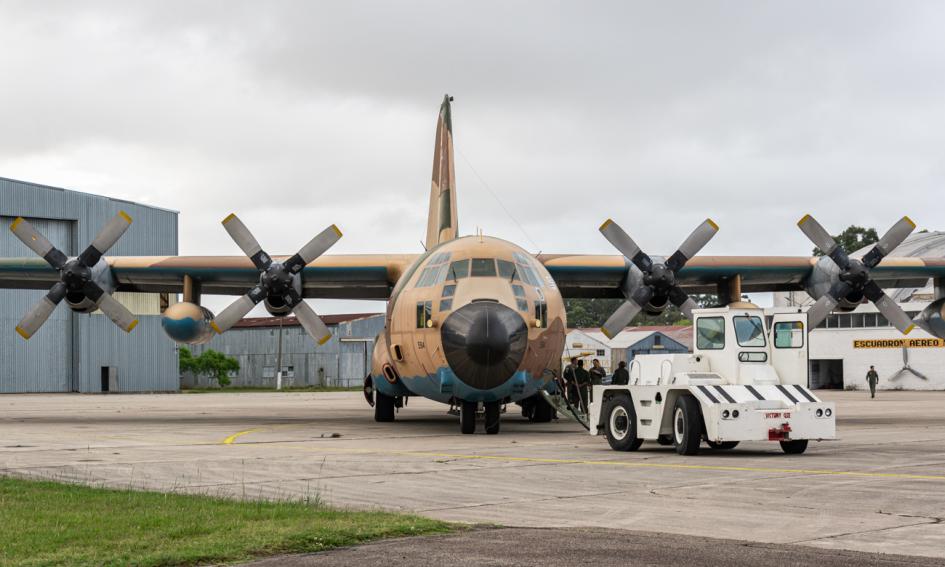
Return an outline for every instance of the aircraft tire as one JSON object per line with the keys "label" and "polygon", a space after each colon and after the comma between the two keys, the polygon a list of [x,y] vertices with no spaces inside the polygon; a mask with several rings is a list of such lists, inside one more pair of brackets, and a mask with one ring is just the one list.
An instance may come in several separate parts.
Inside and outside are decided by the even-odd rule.
{"label": "aircraft tire", "polygon": [[533,405],[533,410],[530,417],[530,421],[537,423],[548,423],[554,418],[555,409],[542,398],[539,396],[535,396],[532,403]]}
{"label": "aircraft tire", "polygon": [[720,442],[706,441],[709,447],[714,450],[730,450],[735,448],[740,443],[737,441]]}
{"label": "aircraft tire", "polygon": [[395,419],[395,398],[384,394],[379,391],[375,393],[375,422],[393,422]]}
{"label": "aircraft tire", "polygon": [[679,397],[675,404],[673,412],[673,439],[676,451],[679,455],[694,455],[698,453],[704,428],[699,402],[693,396],[685,395]]}
{"label": "aircraft tire", "polygon": [[787,454],[801,454],[806,451],[808,444],[808,440],[803,440],[781,441],[780,444],[783,451]]}
{"label": "aircraft tire", "polygon": [[476,419],[477,403],[473,402],[461,401],[460,418],[461,432],[464,434],[474,434],[476,427]]}
{"label": "aircraft tire", "polygon": [[487,402],[484,404],[485,414],[485,429],[486,433],[491,435],[498,434],[500,430],[501,416],[501,403],[497,401],[495,402]]}
{"label": "aircraft tire", "polygon": [[629,397],[622,395],[613,398],[606,403],[604,407],[605,430],[607,439],[611,448],[618,451],[636,451],[642,444],[643,440],[637,437],[637,420],[633,404]]}

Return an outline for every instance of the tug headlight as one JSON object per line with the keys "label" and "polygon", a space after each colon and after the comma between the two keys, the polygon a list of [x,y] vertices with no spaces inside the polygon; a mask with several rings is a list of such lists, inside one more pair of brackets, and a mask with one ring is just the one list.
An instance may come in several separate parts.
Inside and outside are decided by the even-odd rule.
{"label": "tug headlight", "polygon": [[828,418],[829,417],[832,415],[832,410],[828,408],[828,409],[825,410],[825,414]]}
{"label": "tug headlight", "polygon": [[733,410],[732,415],[733,418],[738,418],[739,416],[739,410]]}
{"label": "tug headlight", "polygon": [[821,417],[825,414],[824,413],[823,409],[818,408],[815,413],[816,413],[816,417]]}
{"label": "tug headlight", "polygon": [[730,417],[730,413],[729,410],[725,409],[727,410],[723,410],[722,414],[722,418],[724,419],[728,419]]}

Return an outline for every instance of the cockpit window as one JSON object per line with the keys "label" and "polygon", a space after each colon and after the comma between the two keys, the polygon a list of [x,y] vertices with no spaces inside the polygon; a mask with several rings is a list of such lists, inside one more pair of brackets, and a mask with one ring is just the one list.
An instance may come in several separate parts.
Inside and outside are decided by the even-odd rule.
{"label": "cockpit window", "polygon": [[766,343],[765,341],[763,324],[761,318],[757,316],[735,316],[733,320],[737,341],[740,346],[747,347],[764,347]]}
{"label": "cockpit window", "polygon": [[432,256],[427,265],[422,271],[417,281],[416,287],[428,287],[440,283],[446,279],[447,273],[447,263],[450,257],[450,252],[442,252]]}
{"label": "cockpit window", "polygon": [[543,287],[543,283],[533,268],[531,259],[525,255],[518,252],[513,252],[513,258],[515,262],[517,272],[519,279],[529,285],[536,287]]}
{"label": "cockpit window", "polygon": [[498,268],[498,273],[499,277],[509,280],[519,280],[515,265],[511,262],[505,260],[497,259],[496,261]]}
{"label": "cockpit window", "polygon": [[453,262],[450,266],[447,275],[447,279],[454,280],[462,279],[468,277],[469,273],[469,259],[464,260],[458,260]]}
{"label": "cockpit window", "polygon": [[495,263],[494,259],[490,258],[473,258],[472,261],[471,276],[476,277],[494,277],[497,275]]}
{"label": "cockpit window", "polygon": [[515,297],[524,298],[525,296],[524,288],[520,285],[512,285],[513,295],[514,293]]}

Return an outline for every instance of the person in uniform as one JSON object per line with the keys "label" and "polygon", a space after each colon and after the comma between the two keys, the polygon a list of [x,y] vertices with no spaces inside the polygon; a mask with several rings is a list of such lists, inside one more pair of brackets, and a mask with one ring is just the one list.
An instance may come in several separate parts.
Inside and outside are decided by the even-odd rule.
{"label": "person in uniform", "polygon": [[878,374],[875,370],[874,366],[871,365],[869,370],[866,375],[866,380],[869,386],[871,394],[871,398],[875,398],[876,386],[878,382]]}
{"label": "person in uniform", "polygon": [[629,382],[629,374],[626,368],[626,362],[621,360],[618,364],[618,368],[614,372],[612,379],[612,385],[627,385]]}
{"label": "person in uniform", "polygon": [[580,405],[583,412],[587,414],[588,410],[590,375],[588,371],[584,367],[584,360],[578,359],[575,371],[575,382]]}
{"label": "person in uniform", "polygon": [[562,375],[564,383],[564,390],[562,393],[569,402],[573,405],[577,403],[577,387],[575,381],[575,370],[577,363],[577,357],[572,357],[569,363],[565,368]]}
{"label": "person in uniform", "polygon": [[606,371],[604,369],[601,365],[599,359],[592,359],[592,367],[589,371],[591,380],[591,385],[603,385],[603,379],[606,375]]}

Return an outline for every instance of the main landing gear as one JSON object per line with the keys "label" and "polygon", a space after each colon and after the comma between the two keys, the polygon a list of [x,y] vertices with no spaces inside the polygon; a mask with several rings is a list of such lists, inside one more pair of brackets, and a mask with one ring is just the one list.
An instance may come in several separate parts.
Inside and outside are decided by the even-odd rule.
{"label": "main landing gear", "polygon": [[374,406],[376,422],[393,422],[395,419],[395,412],[396,408],[403,407],[403,398],[389,396],[377,391],[375,394],[375,402]]}

